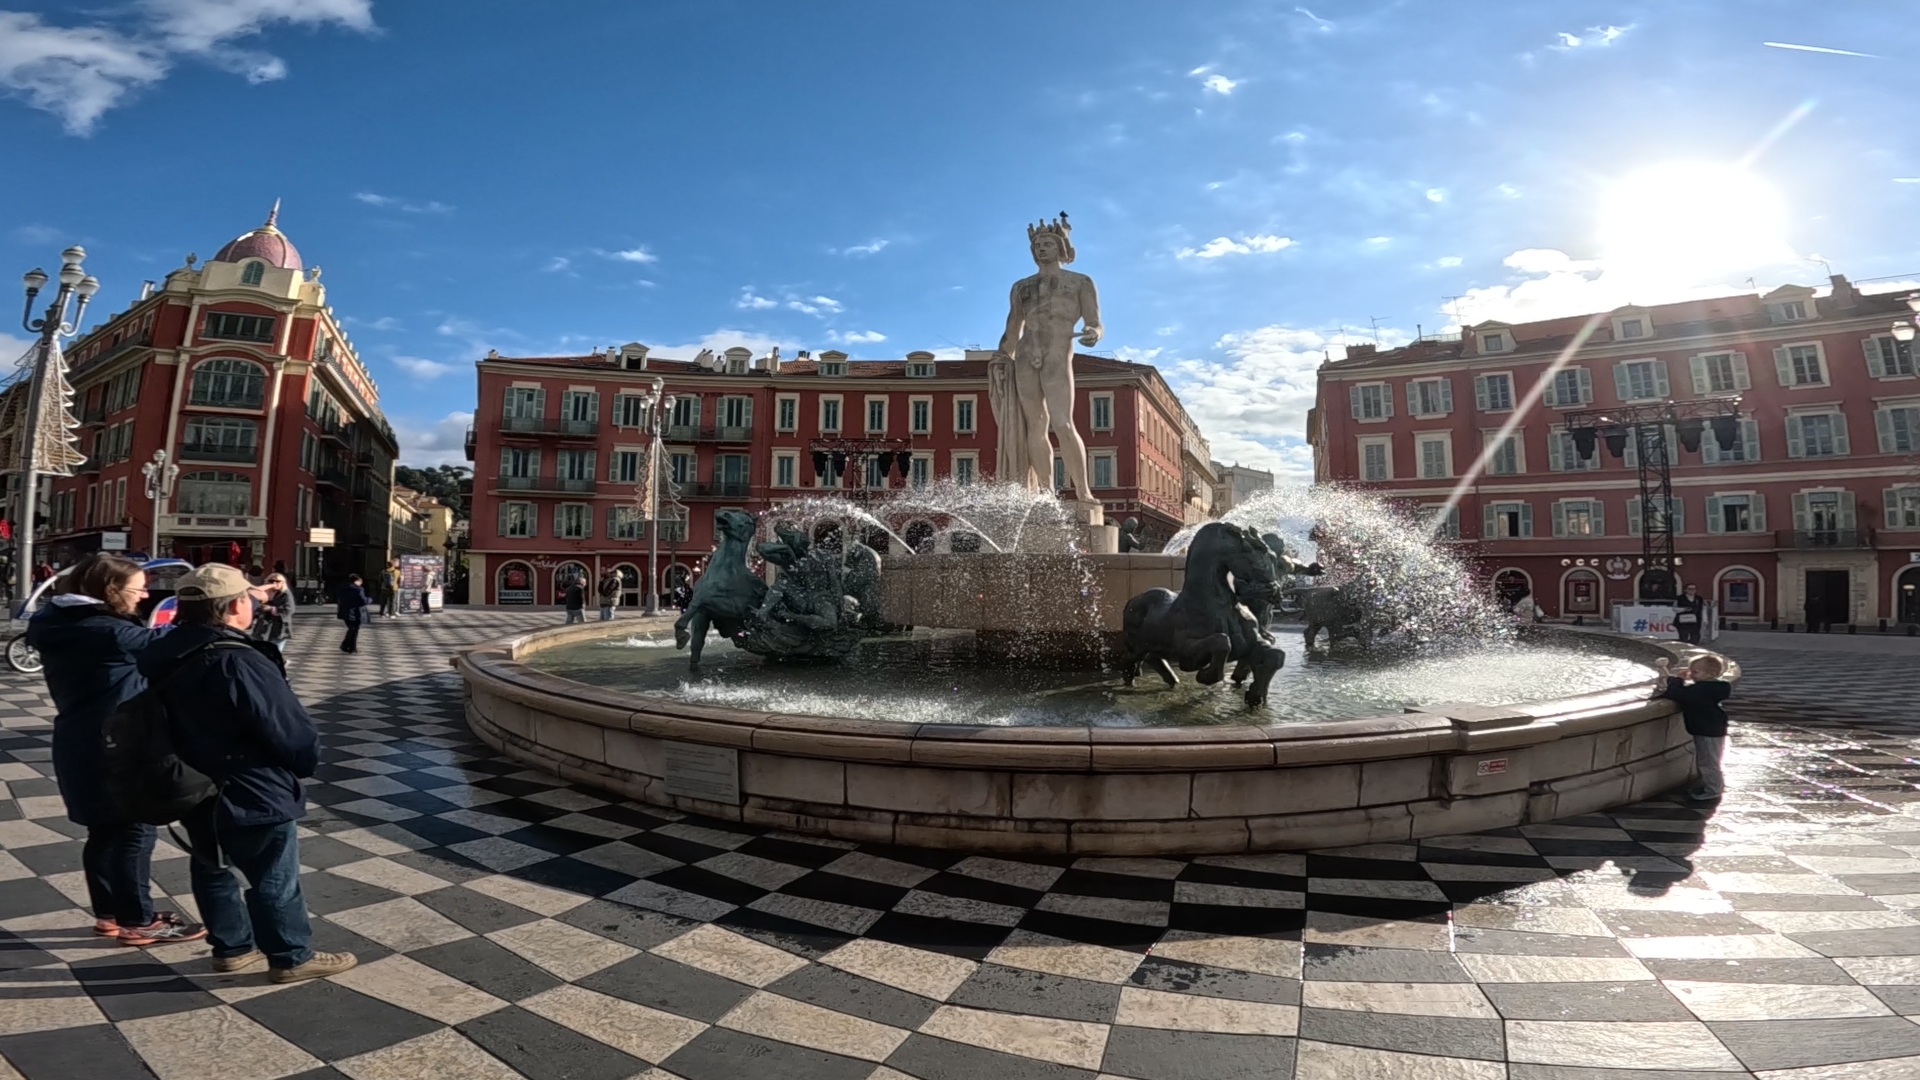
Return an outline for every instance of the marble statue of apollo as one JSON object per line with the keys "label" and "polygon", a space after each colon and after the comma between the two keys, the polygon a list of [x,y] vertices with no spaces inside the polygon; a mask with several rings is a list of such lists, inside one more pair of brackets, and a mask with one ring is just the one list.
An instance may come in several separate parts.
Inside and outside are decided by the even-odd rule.
{"label": "marble statue of apollo", "polygon": [[1006,328],[989,370],[989,394],[998,430],[996,479],[1024,484],[1031,489],[1051,489],[1053,448],[1049,433],[1057,440],[1067,482],[1078,502],[1098,505],[1090,489],[1086,447],[1073,422],[1075,395],[1073,361],[1076,327],[1079,345],[1092,347],[1102,334],[1095,284],[1090,277],[1062,268],[1075,259],[1067,216],[1063,211],[1056,220],[1028,226],[1031,253],[1039,271],[1012,285]]}

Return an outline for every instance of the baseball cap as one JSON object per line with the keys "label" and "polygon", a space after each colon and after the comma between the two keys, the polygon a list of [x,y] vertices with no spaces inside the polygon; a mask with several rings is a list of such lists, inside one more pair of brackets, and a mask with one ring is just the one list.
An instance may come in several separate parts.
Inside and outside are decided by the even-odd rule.
{"label": "baseball cap", "polygon": [[251,585],[244,575],[232,566],[217,563],[198,566],[176,580],[175,596],[181,600],[226,600],[245,594]]}

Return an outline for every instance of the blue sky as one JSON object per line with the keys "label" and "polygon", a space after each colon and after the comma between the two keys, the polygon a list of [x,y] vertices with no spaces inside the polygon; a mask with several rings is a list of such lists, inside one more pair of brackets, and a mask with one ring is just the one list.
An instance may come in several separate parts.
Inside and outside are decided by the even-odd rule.
{"label": "blue sky", "polygon": [[770,0],[582,0],[566,4],[397,0],[112,0],[98,5],[0,1],[0,150],[12,195],[0,207],[0,254],[23,271],[83,242],[111,310],[194,251],[204,257],[284,199],[281,225],[324,278],[414,463],[457,460],[480,354],[575,352],[637,339],[679,356],[705,345],[844,349],[861,358],[993,344],[1011,280],[1029,271],[1022,223],[1068,210],[1083,270],[1101,286],[1109,351],[1160,365],[1212,440],[1218,457],[1300,474],[1311,460],[1299,441],[1317,363],[1347,340],[1397,341],[1465,319],[1542,317],[1780,281],[1821,282],[1830,267],[1858,279],[1920,273],[1911,224],[1920,210],[1920,125],[1914,124],[1920,23],[1905,3],[1514,2],[1184,3],[1161,0],[774,3]]}

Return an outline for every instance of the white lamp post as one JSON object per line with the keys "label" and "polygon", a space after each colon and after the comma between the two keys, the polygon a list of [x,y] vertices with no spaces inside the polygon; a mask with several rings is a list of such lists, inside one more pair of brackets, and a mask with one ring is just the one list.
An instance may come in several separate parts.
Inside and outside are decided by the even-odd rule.
{"label": "white lamp post", "polygon": [[170,497],[180,470],[178,465],[170,462],[168,453],[165,449],[155,450],[153,460],[142,465],[141,471],[146,480],[146,495],[153,503],[153,512],[149,558],[159,558],[161,516],[165,499]]}
{"label": "white lamp post", "polygon": [[[39,334],[27,392],[28,396],[22,423],[23,450],[20,483],[20,512],[15,521],[15,580],[20,594],[24,596],[31,583],[38,491],[39,445],[41,429],[42,389],[56,339],[72,335],[82,320],[85,308],[101,284],[84,270],[85,249],[74,245],[63,252],[58,292],[40,319],[32,318],[33,302],[49,279],[45,272],[37,268],[24,274],[25,301],[22,325],[28,332]],[[79,300],[71,322],[67,321],[68,303],[76,294]]]}

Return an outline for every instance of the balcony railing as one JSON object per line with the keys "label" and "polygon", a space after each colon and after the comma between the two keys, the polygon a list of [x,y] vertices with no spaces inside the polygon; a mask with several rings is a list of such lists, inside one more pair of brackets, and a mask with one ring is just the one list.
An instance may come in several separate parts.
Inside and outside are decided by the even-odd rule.
{"label": "balcony railing", "polygon": [[476,434],[474,427],[470,426],[466,429],[464,442],[465,458],[470,462],[475,460]]}
{"label": "balcony railing", "polygon": [[1776,533],[1776,548],[1789,549],[1830,549],[1853,550],[1871,549],[1874,545],[1874,535],[1872,529],[1815,529],[1811,530],[1784,530]]}
{"label": "balcony railing", "polygon": [[506,416],[502,418],[500,429],[503,433],[525,435],[553,435],[568,438],[597,438],[599,425],[596,421],[531,417]]}
{"label": "balcony railing", "polygon": [[347,487],[348,481],[346,473],[337,467],[328,466],[316,469],[315,474],[317,483],[343,489]]}
{"label": "balcony railing", "polygon": [[664,432],[664,440],[674,442],[697,442],[750,443],[753,439],[753,429],[747,425],[669,425]]}
{"label": "balcony railing", "polygon": [[193,461],[252,464],[257,460],[258,448],[254,445],[236,445],[193,443],[185,443],[180,448],[180,456],[182,461]]}
{"label": "balcony railing", "polygon": [[679,485],[682,498],[747,498],[750,493],[750,483],[743,481],[718,481],[712,482]]}
{"label": "balcony railing", "polygon": [[494,489],[498,491],[532,491],[589,493],[595,490],[597,480],[590,478],[532,477],[521,476],[499,476],[494,479]]}

